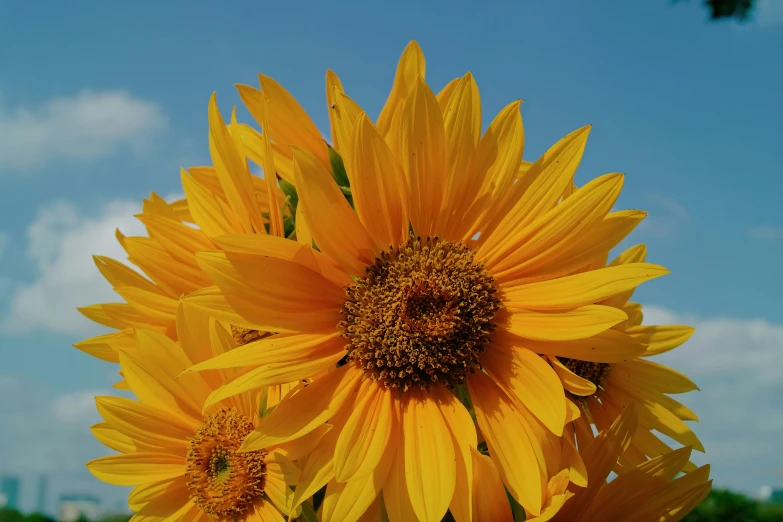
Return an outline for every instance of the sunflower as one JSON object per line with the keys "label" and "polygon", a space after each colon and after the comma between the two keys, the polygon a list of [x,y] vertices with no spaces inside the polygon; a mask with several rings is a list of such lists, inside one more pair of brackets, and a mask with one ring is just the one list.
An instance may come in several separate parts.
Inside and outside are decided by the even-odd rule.
{"label": "sunflower", "polygon": [[[565,470],[570,482],[584,487],[586,481],[576,449],[558,444],[565,428],[580,412],[566,397],[559,375],[538,353],[577,358],[585,351],[606,351],[627,358],[643,346],[628,334],[606,332],[629,317],[622,309],[597,303],[668,272],[660,266],[641,262],[574,272],[602,257],[637,225],[645,214],[637,211],[610,212],[624,182],[621,173],[600,176],[560,201],[581,159],[590,127],[580,128],[563,138],[532,164],[522,162],[524,139],[518,100],[505,107],[483,133],[479,91],[470,72],[435,95],[424,80],[424,58],[417,44],[411,43],[401,57],[392,91],[375,125],[335,82],[332,88],[331,123],[349,189],[343,191],[326,165],[322,151],[292,146],[292,168],[301,210],[314,240],[312,245],[264,235],[238,234],[212,238],[221,251],[196,253],[197,260],[216,285],[186,299],[225,321],[245,320],[258,330],[278,333],[195,366],[191,370],[255,366],[253,379],[239,378],[212,395],[213,402],[250,389],[326,373],[279,405],[242,444],[243,452],[285,442],[329,422],[333,427],[306,463],[294,500],[296,504],[326,485],[323,520],[356,520],[381,495],[391,521],[439,521],[448,509],[457,520],[485,519],[487,504],[473,501],[474,480],[483,468],[495,470],[512,497],[532,515],[540,515],[550,479]],[[471,410],[490,458],[474,463],[479,439]],[[278,130],[270,119],[268,129],[273,141]],[[291,122],[276,123],[290,133]]]}
{"label": "sunflower", "polygon": [[[169,203],[154,193],[143,203],[142,213],[136,216],[147,228],[148,237],[127,237],[117,230],[117,238],[140,273],[111,258],[94,256],[97,267],[114,289],[126,302],[94,305],[79,309],[85,317],[117,331],[88,339],[73,345],[86,353],[110,362],[119,362],[119,353],[133,344],[133,328],[154,329],[177,341],[176,311],[179,298],[213,284],[196,262],[195,254],[200,251],[209,251],[218,248],[211,238],[231,233],[245,233],[295,237],[296,233],[293,217],[295,206],[291,198],[296,193],[292,185],[274,175],[263,178],[251,174],[248,160],[254,161],[272,173],[276,173],[275,163],[285,165],[285,158],[275,160],[271,152],[264,156],[265,147],[271,147],[268,135],[262,135],[249,126],[237,124],[235,114],[228,125],[223,120],[213,95],[209,104],[210,150],[214,167],[194,167],[181,173],[182,187],[187,198]],[[266,334],[248,329],[241,322],[232,327],[238,343],[243,344]],[[298,231],[303,240],[310,242],[303,219],[299,221]],[[115,387],[127,389],[127,384],[123,380]]]}
{"label": "sunflower", "polygon": [[[602,353],[595,354],[591,359],[547,357],[561,378],[564,387],[582,410],[582,415],[574,421],[573,431],[583,446],[592,439],[591,421],[600,430],[606,430],[625,407],[632,403],[637,403],[639,420],[631,445],[619,461],[618,473],[625,467],[635,467],[649,458],[669,453],[672,449],[657,436],[654,431],[664,435],[683,445],[704,452],[703,445],[685,421],[698,421],[696,414],[668,395],[698,390],[697,386],[683,374],[647,359],[652,356],[671,350],[681,345],[693,334],[694,328],[682,325],[642,326],[642,305],[630,301],[633,292],[629,291],[602,300],[601,305],[618,307],[627,313],[628,319],[614,326],[612,331],[627,335],[642,343],[643,350],[627,360],[604,359]],[[646,261],[646,245],[636,245],[626,250],[607,266],[614,267]],[[694,471],[695,464],[688,462],[683,471]]]}
{"label": "sunflower", "polygon": [[259,390],[237,395],[207,409],[203,407],[210,394],[221,382],[242,374],[236,369],[176,377],[194,362],[235,348],[236,344],[229,330],[217,321],[210,321],[193,309],[179,309],[180,342],[175,342],[158,330],[135,329],[135,352],[119,352],[120,365],[137,400],[106,396],[95,399],[104,422],[91,427],[98,440],[120,453],[91,461],[86,465],[98,479],[112,484],[133,487],[128,504],[136,513],[133,520],[202,520],[280,522],[292,509],[292,486],[300,473],[293,461],[307,454],[329,427],[324,424],[305,438],[248,452],[237,452],[245,437],[253,432],[266,408],[266,395]]}
{"label": "sunflower", "polygon": [[590,477],[590,482],[586,488],[572,488],[564,478],[550,484],[548,506],[539,517],[529,517],[529,521],[577,522],[597,520],[610,520],[614,522],[631,522],[646,521],[675,522],[681,519],[706,498],[711,489],[712,482],[709,478],[710,466],[705,465],[687,474],[675,478],[688,461],[691,451],[689,446],[665,453],[630,468],[607,483],[607,478],[619,459],[630,450],[637,430],[637,406],[631,402],[614,421],[580,451]]}

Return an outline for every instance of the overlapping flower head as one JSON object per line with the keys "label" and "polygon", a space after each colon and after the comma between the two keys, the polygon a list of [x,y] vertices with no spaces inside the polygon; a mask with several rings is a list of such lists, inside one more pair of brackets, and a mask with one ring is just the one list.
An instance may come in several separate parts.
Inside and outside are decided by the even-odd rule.
{"label": "overlapping flower head", "polygon": [[247,392],[205,408],[205,404],[212,391],[226,380],[242,374],[238,369],[177,376],[194,363],[235,348],[236,344],[227,326],[183,305],[180,310],[179,342],[173,341],[161,332],[149,329],[134,329],[135,350],[120,352],[120,364],[135,399],[116,397],[97,397],[96,402],[104,422],[91,427],[95,437],[120,454],[99,458],[87,464],[97,478],[112,484],[134,487],[128,499],[136,520],[194,520],[282,522],[291,510],[292,492],[289,486],[296,484],[300,471],[292,461],[307,455],[329,427],[324,425],[301,439],[244,453],[237,452],[244,439],[257,425],[266,408],[266,390]]}
{"label": "overlapping flower head", "polygon": [[[628,301],[637,285],[668,273],[663,267],[645,262],[643,246],[631,249],[607,265],[608,254],[646,215],[639,210],[611,211],[623,185],[622,174],[603,174],[577,189],[573,181],[591,128],[585,126],[567,135],[534,162],[523,161],[524,137],[519,100],[506,106],[484,130],[478,86],[469,72],[435,94],[426,83],[424,55],[414,41],[402,54],[390,95],[375,123],[347,96],[336,73],[326,72],[331,141],[328,145],[297,101],[274,80],[260,75],[260,89],[239,85],[240,96],[262,130],[221,117],[213,96],[209,108],[211,167],[191,168],[181,176],[187,201],[170,204],[153,195],[142,214],[149,238],[120,238],[132,261],[148,275],[151,282],[115,261],[98,258],[99,268],[127,303],[89,307],[86,316],[120,331],[80,343],[77,347],[106,360],[121,361],[127,384],[142,401],[160,401],[161,386],[134,383],[127,362],[150,351],[141,340],[153,336],[159,349],[157,364],[184,373],[163,387],[203,381],[209,385],[194,392],[201,417],[177,404],[170,410],[180,416],[193,414],[209,433],[221,433],[225,406],[267,394],[263,412],[245,409],[229,453],[238,460],[290,450],[303,469],[292,492],[264,494],[286,514],[317,495],[321,521],[376,520],[438,522],[448,513],[455,521],[517,520],[619,513],[622,501],[587,504],[586,498],[608,498],[636,484],[656,493],[659,502],[634,520],[679,520],[709,488],[708,471],[688,463],[689,447],[704,450],[684,421],[697,417],[669,395],[696,388],[686,377],[645,359],[679,345],[693,333],[687,326],[641,327],[641,306]],[[103,438],[126,450],[129,436],[143,449],[145,429],[129,420],[134,414],[109,414]],[[130,498],[140,516],[158,517],[146,503],[166,486],[160,484]],[[102,478],[130,483],[112,463],[90,466]],[[185,357],[165,355],[202,343],[208,338],[214,352]],[[672,452],[656,431],[688,447]],[[179,508],[196,500],[179,485]],[[250,175],[248,159],[263,168],[263,178]],[[603,485],[611,467],[623,478]],[[112,399],[101,399],[101,410],[109,412]]]}

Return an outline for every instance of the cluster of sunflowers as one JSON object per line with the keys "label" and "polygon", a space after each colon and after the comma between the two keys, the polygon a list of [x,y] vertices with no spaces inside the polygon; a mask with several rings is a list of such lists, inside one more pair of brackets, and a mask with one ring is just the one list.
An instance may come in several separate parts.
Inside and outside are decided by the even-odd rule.
{"label": "cluster of sunflowers", "polygon": [[[611,211],[624,181],[621,174],[607,174],[576,188],[573,180],[591,128],[583,127],[561,139],[533,164],[523,160],[524,136],[519,100],[506,106],[483,133],[479,91],[469,72],[435,94],[425,82],[425,60],[415,41],[402,54],[390,95],[375,123],[346,95],[336,74],[327,71],[326,90],[331,132],[329,145],[295,99],[274,80],[260,75],[260,89],[239,85],[240,96],[261,130],[221,117],[214,96],[209,103],[209,145],[213,165],[181,171],[184,200],[168,202],[153,193],[138,217],[147,228],[148,237],[117,236],[135,270],[113,259],[95,256],[97,267],[125,302],[88,306],[81,313],[115,331],[75,344],[82,352],[120,365],[118,388],[136,397],[96,397],[102,422],[91,428],[96,438],[119,453],[88,462],[89,471],[107,483],[133,487],[128,500],[136,521],[443,521],[676,521],[687,515],[710,491],[709,467],[691,464],[690,451],[704,449],[685,421],[698,420],[693,412],[669,395],[697,389],[688,377],[648,359],[683,344],[694,331],[687,326],[642,326],[642,306],[630,300],[636,285],[668,273],[663,267],[645,262],[645,245],[632,247],[610,262],[607,255],[646,215],[639,210]],[[675,450],[660,439],[661,434],[682,446]],[[263,177],[251,174],[250,162],[263,169]]]}

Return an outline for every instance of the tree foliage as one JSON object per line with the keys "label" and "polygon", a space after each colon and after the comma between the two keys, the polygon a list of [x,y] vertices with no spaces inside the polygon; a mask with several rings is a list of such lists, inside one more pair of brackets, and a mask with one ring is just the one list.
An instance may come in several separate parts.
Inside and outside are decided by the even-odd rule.
{"label": "tree foliage", "polygon": [[684,518],[682,522],[783,522],[783,506],[760,502],[749,498],[743,495],[723,489],[714,489],[705,501]]}

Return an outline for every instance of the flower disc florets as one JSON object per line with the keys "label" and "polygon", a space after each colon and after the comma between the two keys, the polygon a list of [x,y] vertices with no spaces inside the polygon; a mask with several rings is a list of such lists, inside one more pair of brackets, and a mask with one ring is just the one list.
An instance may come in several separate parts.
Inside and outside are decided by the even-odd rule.
{"label": "flower disc florets", "polygon": [[465,376],[479,367],[479,358],[489,342],[489,335],[494,329],[493,317],[501,305],[491,276],[482,266],[474,261],[474,255],[464,244],[432,238],[411,237],[405,242],[384,252],[373,264],[367,267],[365,276],[349,286],[342,312],[344,319],[340,324],[349,343],[349,359],[358,361],[362,368],[384,384],[405,391],[415,386],[428,390],[433,383],[454,387],[464,381]]}
{"label": "flower disc florets", "polygon": [[559,357],[561,363],[578,376],[589,381],[599,388],[602,385],[611,370],[612,364],[586,361]]}
{"label": "flower disc florets", "polygon": [[237,451],[248,434],[254,430],[252,422],[232,408],[221,410],[209,416],[195,434],[191,441],[187,456],[187,487],[197,507],[213,519],[223,518],[232,519],[243,515],[256,501],[260,500],[264,491],[266,470],[265,458],[267,452],[259,451],[238,453]]}

